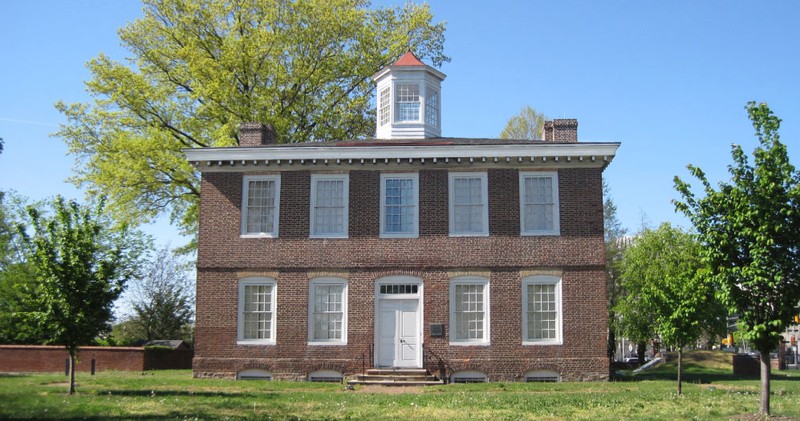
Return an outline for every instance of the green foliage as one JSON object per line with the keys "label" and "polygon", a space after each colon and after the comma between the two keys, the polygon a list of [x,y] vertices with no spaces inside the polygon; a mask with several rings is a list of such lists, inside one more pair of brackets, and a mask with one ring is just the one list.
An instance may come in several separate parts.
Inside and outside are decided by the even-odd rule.
{"label": "green foliage", "polygon": [[277,130],[279,142],[350,139],[374,134],[373,84],[370,76],[409,49],[437,66],[450,59],[443,54],[445,23],[433,23],[429,5],[408,4],[401,8],[372,8],[366,0],[245,0],[233,2],[222,0],[144,0],[144,16],[119,30],[119,36],[132,56],[127,63],[117,62],[102,54],[87,63],[92,78],[86,83],[93,102],[56,105],[69,121],[55,135],[65,141],[76,161],[74,182],[87,188],[90,195],[103,194],[110,198],[108,209],[121,219],[136,225],[167,212],[188,235],[196,232],[199,183],[197,175],[185,159],[180,149],[236,145],[240,122],[267,122]]}
{"label": "green foliage", "polygon": [[[750,102],[746,108],[759,142],[753,153],[754,163],[750,164],[747,156],[739,145],[733,145],[731,151],[733,162],[729,167],[730,181],[720,182],[716,190],[699,167],[688,165],[689,171],[703,186],[704,197],[696,197],[689,184],[675,176],[675,185],[683,200],[675,202],[676,208],[688,216],[694,225],[703,244],[702,257],[708,263],[722,299],[732,311],[740,314],[740,321],[745,327],[744,337],[764,356],[778,345],[781,334],[790,324],[794,309],[800,301],[800,200],[800,175],[790,162],[786,146],[780,140],[778,132],[781,120],[774,115],[767,105]],[[762,363],[762,413],[769,414],[769,367]]]}
{"label": "green foliage", "polygon": [[194,304],[192,289],[193,284],[188,272],[189,266],[181,257],[172,253],[167,246],[158,250],[153,258],[145,267],[143,277],[132,285],[132,301],[134,316],[130,321],[134,324],[139,326],[139,331],[143,333],[146,340],[159,340],[184,339],[186,328],[192,321]]}
{"label": "green foliage", "polygon": [[616,349],[617,333],[620,329],[619,321],[615,309],[618,301],[623,293],[620,274],[622,257],[626,246],[625,235],[627,231],[617,217],[617,208],[611,197],[607,183],[603,179],[603,195],[604,233],[606,256],[606,292],[609,328],[608,341],[608,357],[613,359]]}
{"label": "green foliage", "polygon": [[[28,207],[30,234],[22,224],[17,228],[25,243],[27,259],[34,271],[37,281],[32,292],[26,298],[29,311],[25,316],[26,321],[46,339],[45,343],[64,345],[69,352],[73,366],[80,346],[92,343],[98,335],[110,329],[109,322],[112,318],[112,305],[121,293],[127,280],[135,277],[142,244],[135,242],[139,237],[123,227],[113,232],[104,223],[102,202],[93,208],[83,207],[73,200],[68,202],[59,196],[53,202],[53,216],[47,216],[38,208]],[[74,382],[70,383],[70,393],[74,393]]]}
{"label": "green foliage", "polygon": [[541,139],[541,134],[546,118],[544,114],[537,112],[531,105],[526,105],[521,109],[519,113],[508,120],[500,135],[500,139]]}

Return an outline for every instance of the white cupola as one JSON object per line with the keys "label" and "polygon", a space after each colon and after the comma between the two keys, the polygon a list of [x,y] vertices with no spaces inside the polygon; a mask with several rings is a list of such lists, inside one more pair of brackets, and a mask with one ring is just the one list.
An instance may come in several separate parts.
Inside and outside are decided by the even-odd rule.
{"label": "white cupola", "polygon": [[384,68],[371,77],[377,84],[377,122],[376,139],[431,138],[441,137],[441,82],[447,76],[420,61],[410,50],[393,64]]}

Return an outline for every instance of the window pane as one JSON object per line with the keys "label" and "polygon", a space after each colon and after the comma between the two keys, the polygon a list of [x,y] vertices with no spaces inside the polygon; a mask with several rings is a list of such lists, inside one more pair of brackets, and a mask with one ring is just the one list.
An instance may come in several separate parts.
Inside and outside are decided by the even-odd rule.
{"label": "window pane", "polygon": [[528,339],[557,339],[557,319],[558,321],[556,284],[531,284],[527,286],[527,333]]}
{"label": "window pane", "polygon": [[456,326],[455,339],[459,340],[478,339],[484,339],[484,333],[484,285],[480,284],[457,284],[455,287],[454,299],[455,297],[454,308]]}
{"label": "window pane", "polygon": [[384,180],[384,230],[385,233],[413,233],[416,210],[416,205],[414,199],[414,179],[388,178]]}
{"label": "window pane", "polygon": [[270,233],[274,231],[275,206],[275,180],[253,180],[248,182],[247,191],[246,216],[245,233]]}
{"label": "window pane", "polygon": [[270,339],[272,330],[272,285],[244,285],[243,322],[243,339]]}
{"label": "window pane", "polygon": [[318,235],[342,235],[346,234],[347,228],[345,225],[346,208],[347,204],[345,200],[345,179],[321,179],[315,181],[315,192],[313,214],[313,234]]}
{"label": "window pane", "polygon": [[524,177],[523,194],[523,206],[524,218],[523,225],[524,231],[544,231],[553,230],[555,226],[554,213],[555,215],[555,201],[553,189],[553,177],[549,176],[538,177],[536,176]]}
{"label": "window pane", "polygon": [[420,106],[419,95],[419,84],[397,84],[396,87],[396,101],[395,99],[397,113],[396,120],[399,121],[419,121]]}
{"label": "window pane", "polygon": [[459,233],[480,233],[484,232],[483,210],[486,205],[484,202],[481,177],[459,177],[453,179],[453,226],[454,232]]}
{"label": "window pane", "polygon": [[440,112],[439,101],[439,96],[437,92],[428,87],[427,92],[425,118],[425,122],[430,125],[438,127],[440,118],[439,117]]}
{"label": "window pane", "polygon": [[390,88],[385,88],[380,92],[379,99],[379,123],[381,126],[389,123],[390,103]]}
{"label": "window pane", "polygon": [[343,298],[344,286],[340,284],[336,285],[315,285],[314,289],[313,332],[313,339],[320,340],[335,339],[342,340],[343,321],[344,315]]}

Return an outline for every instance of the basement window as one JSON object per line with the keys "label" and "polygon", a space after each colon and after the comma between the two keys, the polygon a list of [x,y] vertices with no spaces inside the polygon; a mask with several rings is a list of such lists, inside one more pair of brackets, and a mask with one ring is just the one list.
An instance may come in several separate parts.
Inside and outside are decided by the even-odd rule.
{"label": "basement window", "polygon": [[488,378],[485,373],[477,371],[460,371],[451,375],[450,379],[451,383],[484,383],[488,381]]}
{"label": "basement window", "polygon": [[308,378],[308,382],[317,382],[340,383],[343,381],[343,376],[341,372],[333,370],[319,370],[309,373]]}
{"label": "basement window", "polygon": [[272,380],[272,373],[261,369],[247,369],[241,371],[237,373],[237,380],[263,380],[268,381]]}
{"label": "basement window", "polygon": [[560,382],[560,374],[552,371],[542,370],[537,370],[526,373],[524,377],[526,383],[529,382]]}

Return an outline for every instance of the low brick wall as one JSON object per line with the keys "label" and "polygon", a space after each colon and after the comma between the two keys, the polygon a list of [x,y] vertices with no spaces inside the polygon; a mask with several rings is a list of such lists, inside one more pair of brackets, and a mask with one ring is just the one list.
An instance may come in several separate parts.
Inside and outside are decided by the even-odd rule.
{"label": "low brick wall", "polygon": [[[76,372],[86,372],[91,371],[91,360],[95,360],[95,367],[97,371],[111,370],[136,371],[167,369],[190,369],[194,351],[188,350],[145,349],[141,347],[86,347],[80,348],[79,360],[76,366]],[[0,345],[0,372],[64,372],[66,359],[70,356],[63,346],[1,345]]]}

